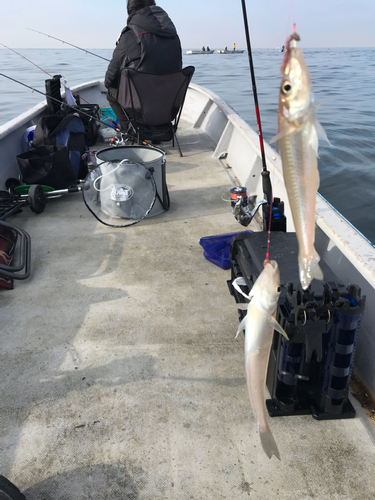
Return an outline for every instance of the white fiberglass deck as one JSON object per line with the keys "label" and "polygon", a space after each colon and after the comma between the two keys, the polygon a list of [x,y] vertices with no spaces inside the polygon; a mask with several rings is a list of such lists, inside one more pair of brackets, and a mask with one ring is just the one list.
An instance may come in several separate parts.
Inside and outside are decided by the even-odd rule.
{"label": "white fiberglass deck", "polygon": [[0,416],[0,472],[14,482],[30,500],[71,500],[110,499],[175,500],[262,499],[369,500],[374,492],[375,447],[361,419],[317,421],[310,416],[270,418],[270,425],[283,460],[268,459],[261,448],[246,389],[242,337],[234,339],[238,323],[237,309],[226,284],[231,274],[205,260],[199,241],[202,236],[241,231],[221,195],[231,187],[230,172],[212,155],[216,144],[198,129],[185,126],[179,134],[184,157],[180,159],[176,150],[167,145],[167,180],[171,198],[171,210],[125,230],[103,226],[88,212],[79,193],[49,201],[44,213],[37,215],[28,210],[7,220],[29,231],[32,242],[32,276],[24,282],[16,282],[14,290],[0,292],[1,327]]}

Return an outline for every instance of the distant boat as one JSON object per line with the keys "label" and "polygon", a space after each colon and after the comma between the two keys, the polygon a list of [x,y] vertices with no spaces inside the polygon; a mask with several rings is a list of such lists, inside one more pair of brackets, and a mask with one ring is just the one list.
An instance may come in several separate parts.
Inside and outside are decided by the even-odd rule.
{"label": "distant boat", "polygon": [[245,50],[240,50],[237,49],[233,50],[218,50],[217,52],[220,54],[241,54],[245,52]]}
{"label": "distant boat", "polygon": [[213,54],[214,52],[214,50],[205,50],[207,51],[199,50],[187,50],[186,53],[188,55],[205,54]]}

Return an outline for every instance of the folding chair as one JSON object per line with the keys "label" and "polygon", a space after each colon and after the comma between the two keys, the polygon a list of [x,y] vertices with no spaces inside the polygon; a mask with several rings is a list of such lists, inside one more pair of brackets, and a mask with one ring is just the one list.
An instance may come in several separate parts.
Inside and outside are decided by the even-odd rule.
{"label": "folding chair", "polygon": [[144,140],[157,141],[170,141],[176,139],[180,155],[183,156],[176,134],[179,121],[187,90],[195,70],[194,66],[189,66],[174,74],[157,75],[139,72],[133,69],[123,68],[121,72],[117,100],[122,107],[129,120],[129,129],[127,134],[139,143]]}

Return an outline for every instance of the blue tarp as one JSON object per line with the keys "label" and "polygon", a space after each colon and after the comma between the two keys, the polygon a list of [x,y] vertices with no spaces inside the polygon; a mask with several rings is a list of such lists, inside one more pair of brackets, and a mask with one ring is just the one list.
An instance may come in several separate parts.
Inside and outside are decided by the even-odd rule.
{"label": "blue tarp", "polygon": [[[204,250],[204,257],[211,262],[216,265],[224,269],[231,269],[230,253],[230,249],[232,238],[242,232],[237,232],[233,233],[203,237],[198,241]],[[253,231],[243,231],[242,233],[250,233]]]}

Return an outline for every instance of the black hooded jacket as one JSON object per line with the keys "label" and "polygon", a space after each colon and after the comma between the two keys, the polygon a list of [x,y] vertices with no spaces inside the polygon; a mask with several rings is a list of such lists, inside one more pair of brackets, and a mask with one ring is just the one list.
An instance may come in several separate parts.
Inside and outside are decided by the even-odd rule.
{"label": "black hooded jacket", "polygon": [[127,25],[121,33],[105,76],[105,87],[117,88],[120,69],[124,67],[130,67],[146,73],[157,74],[168,74],[182,70],[182,56],[180,40],[173,23],[166,12],[158,6],[149,6],[139,10],[128,18]]}

